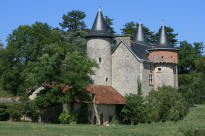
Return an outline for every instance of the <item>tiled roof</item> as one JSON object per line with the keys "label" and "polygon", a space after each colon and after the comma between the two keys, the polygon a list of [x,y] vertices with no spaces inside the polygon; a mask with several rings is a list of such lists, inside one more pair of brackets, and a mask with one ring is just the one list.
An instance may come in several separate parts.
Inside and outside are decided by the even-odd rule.
{"label": "tiled roof", "polygon": [[96,96],[96,104],[125,104],[125,100],[126,101],[124,97],[118,92],[113,88],[111,86],[95,85],[90,85],[86,90],[91,93],[95,94]]}

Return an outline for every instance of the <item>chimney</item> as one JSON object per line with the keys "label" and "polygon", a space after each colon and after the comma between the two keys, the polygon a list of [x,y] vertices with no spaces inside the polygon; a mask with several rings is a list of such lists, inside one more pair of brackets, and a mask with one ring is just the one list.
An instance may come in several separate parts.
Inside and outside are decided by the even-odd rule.
{"label": "chimney", "polygon": [[116,35],[116,44],[118,45],[122,39],[123,40],[130,46],[131,44],[131,35],[127,34],[122,34],[124,35]]}

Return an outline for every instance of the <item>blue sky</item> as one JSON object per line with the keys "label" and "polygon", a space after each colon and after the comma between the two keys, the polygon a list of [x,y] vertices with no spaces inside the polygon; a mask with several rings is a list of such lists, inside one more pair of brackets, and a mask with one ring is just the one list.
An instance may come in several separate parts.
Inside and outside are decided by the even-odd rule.
{"label": "blue sky", "polygon": [[51,26],[56,27],[60,25],[58,25],[62,20],[62,15],[74,9],[78,9],[84,11],[87,16],[85,20],[88,27],[91,28],[93,22],[99,7],[101,7],[103,14],[110,17],[114,19],[114,28],[117,33],[121,32],[120,30],[126,22],[135,21],[141,20],[145,26],[149,27],[153,31],[158,31],[161,24],[162,20],[164,20],[165,24],[174,28],[175,32],[179,33],[178,39],[181,41],[186,40],[191,43],[195,42],[205,42],[205,0],[1,0],[0,13],[0,38],[4,45],[6,45],[6,39],[9,34],[16,28],[20,25],[25,24],[32,25],[35,21],[46,22]]}

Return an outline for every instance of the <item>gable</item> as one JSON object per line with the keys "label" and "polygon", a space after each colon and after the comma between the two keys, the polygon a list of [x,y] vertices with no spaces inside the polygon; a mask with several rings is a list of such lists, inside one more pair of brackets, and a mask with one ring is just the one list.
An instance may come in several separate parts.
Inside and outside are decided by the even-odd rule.
{"label": "gable", "polygon": [[[135,54],[131,49],[127,43],[123,40],[117,45],[117,46],[112,53],[112,57],[113,56],[118,52],[119,52],[119,50],[123,48],[123,50],[127,50],[140,62],[142,62],[142,60],[137,56]],[[121,47],[123,46],[126,48]],[[122,51],[122,53],[123,53],[123,52]]]}

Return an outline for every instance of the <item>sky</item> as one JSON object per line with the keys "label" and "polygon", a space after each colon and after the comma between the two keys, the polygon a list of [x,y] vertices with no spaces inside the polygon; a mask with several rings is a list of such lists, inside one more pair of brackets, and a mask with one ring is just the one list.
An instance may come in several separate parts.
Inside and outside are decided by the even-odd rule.
{"label": "sky", "polygon": [[100,6],[102,10],[104,16],[108,16],[114,19],[113,26],[115,31],[119,34],[121,33],[121,28],[123,28],[124,24],[131,21],[139,22],[141,20],[144,25],[148,27],[153,31],[157,32],[163,21],[166,23],[164,24],[173,28],[175,32],[179,34],[178,39],[180,41],[186,40],[191,43],[196,42],[205,42],[205,0],[1,0],[0,13],[0,39],[5,47],[7,43],[6,40],[9,34],[20,25],[26,24],[31,25],[36,21],[43,22],[47,22],[50,26],[55,27],[59,27],[59,23],[62,22],[62,15],[72,10],[77,9],[85,12],[86,14],[85,22],[89,29],[91,28],[95,18],[97,12]]}

